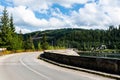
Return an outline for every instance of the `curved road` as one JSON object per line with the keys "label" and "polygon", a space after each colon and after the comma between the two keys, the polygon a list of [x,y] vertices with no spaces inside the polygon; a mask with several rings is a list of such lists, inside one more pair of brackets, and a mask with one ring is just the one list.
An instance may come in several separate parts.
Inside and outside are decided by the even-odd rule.
{"label": "curved road", "polygon": [[25,53],[13,54],[0,57],[0,80],[113,80],[108,78],[107,78],[97,75],[87,73],[73,70],[64,68],[57,66],[54,65],[43,61],[42,60],[38,60],[37,57],[40,53],[40,52],[34,52],[29,53]]}

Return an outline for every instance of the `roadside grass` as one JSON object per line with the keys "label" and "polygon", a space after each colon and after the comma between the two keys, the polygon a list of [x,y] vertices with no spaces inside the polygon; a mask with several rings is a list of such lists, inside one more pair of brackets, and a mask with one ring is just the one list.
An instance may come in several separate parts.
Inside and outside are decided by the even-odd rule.
{"label": "roadside grass", "polygon": [[53,46],[49,46],[48,50],[52,50],[63,49],[67,49],[65,47]]}
{"label": "roadside grass", "polygon": [[0,52],[0,56],[5,55],[18,53],[27,52],[34,52],[34,50],[17,50],[9,51],[8,50]]}
{"label": "roadside grass", "polygon": [[[17,53],[28,52],[43,51],[45,51],[43,49],[37,50],[28,49],[26,50],[14,50],[10,51],[8,50],[2,51],[0,52],[0,56],[5,55]],[[65,47],[61,47],[55,46],[56,47],[50,46],[49,47],[47,50],[59,50],[57,49],[61,50],[59,49],[63,50],[61,49],[67,49]]]}
{"label": "roadside grass", "polygon": [[5,50],[7,51],[4,51],[0,52],[0,56],[10,54],[13,52],[11,51]]}

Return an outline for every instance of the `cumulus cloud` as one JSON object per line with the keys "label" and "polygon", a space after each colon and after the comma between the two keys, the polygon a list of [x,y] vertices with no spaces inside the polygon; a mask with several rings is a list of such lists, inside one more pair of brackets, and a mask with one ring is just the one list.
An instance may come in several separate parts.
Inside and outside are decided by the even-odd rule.
{"label": "cumulus cloud", "polygon": [[0,5],[0,13],[3,11],[4,7]]}
{"label": "cumulus cloud", "polygon": [[[37,18],[34,13],[33,11],[28,8],[27,8],[24,6],[17,6],[19,7],[15,7],[13,8],[9,7],[8,10],[10,13],[14,13],[14,16],[13,14],[15,24],[17,27],[16,28],[17,30],[15,31],[19,31],[21,29],[22,31],[29,32],[31,30],[32,31],[36,31],[34,30],[38,28],[40,29],[41,30],[50,29],[55,29],[63,27],[63,28],[66,27],[67,24],[62,20],[59,19],[55,17],[51,17],[49,20],[43,19],[45,18],[41,19]],[[31,28],[28,30],[23,28],[20,28],[20,26],[23,27],[23,26],[27,28]],[[63,18],[62,15],[61,17]],[[44,29],[41,29],[40,28],[42,28]]]}
{"label": "cumulus cloud", "polygon": [[71,8],[73,4],[77,3],[78,4],[84,4],[90,1],[94,1],[92,0],[52,0],[53,3],[56,3],[61,5],[67,8]]}
{"label": "cumulus cloud", "polygon": [[101,26],[106,25],[110,22],[110,18],[103,12],[105,11],[100,10],[101,8],[97,5],[95,4],[97,3],[90,3],[86,4],[84,8],[80,8],[79,11],[80,12],[74,12],[76,11],[72,12],[72,17],[71,17],[73,21],[72,22],[79,25],[80,27],[80,25],[87,26]]}
{"label": "cumulus cloud", "polygon": [[[86,3],[84,7],[79,9],[78,13],[77,11],[73,11],[70,20],[71,18],[71,22],[78,25],[78,26],[83,27],[84,25],[85,29],[87,27],[88,29],[88,26],[94,29],[94,28],[101,29],[107,29],[108,26],[113,25],[119,25],[120,23],[120,14],[119,16],[120,12],[120,6],[117,4],[120,3],[120,0],[115,0],[115,3],[114,1],[110,0],[100,0],[100,2],[96,3],[94,2],[90,3]],[[111,3],[113,2],[113,4]],[[112,4],[112,7],[111,5]]]}
{"label": "cumulus cloud", "polygon": [[21,30],[22,34],[33,32],[31,30],[24,28],[23,28],[20,26],[16,26],[16,32],[19,33],[20,33]]}
{"label": "cumulus cloud", "polygon": [[[16,25],[17,32],[21,29],[23,33],[39,30],[53,29],[68,28],[76,28],[99,29],[105,29],[110,25],[119,25],[120,23],[120,5],[120,0],[83,0],[36,0],[38,1],[32,0],[4,0],[10,4],[11,2],[14,6],[14,7],[9,6],[7,10],[11,13],[13,13],[15,25]],[[60,5],[64,7],[69,10],[71,10],[67,13],[70,15],[64,14],[64,10],[63,12],[61,7],[61,10],[59,7],[55,8],[51,7],[55,4]],[[79,6],[79,10],[74,10],[74,6],[72,6],[76,4],[84,4],[84,6],[80,7]],[[43,14],[51,17],[47,18],[45,17],[47,16],[42,16],[42,18],[40,18],[37,16],[36,16],[36,12],[38,13],[37,15],[38,15]],[[3,7],[4,6],[0,5],[0,13],[3,8]]]}
{"label": "cumulus cloud", "polygon": [[38,1],[32,0],[5,0],[8,2],[14,2],[12,3],[16,6],[22,6],[20,5],[25,6],[26,6],[33,10],[37,11],[41,11],[44,10],[49,9],[50,6],[51,8],[52,4],[58,4],[67,8],[71,8],[73,4],[77,3],[78,4],[84,4],[90,1],[95,1],[93,0],[36,0]]}
{"label": "cumulus cloud", "polygon": [[[15,7],[13,8],[9,7],[8,9],[9,13],[13,13],[14,20],[15,24],[22,25],[24,26],[26,24],[30,22],[31,22],[31,20],[33,17],[34,13],[33,13],[29,10],[27,10],[25,6],[18,6],[20,7]],[[30,15],[29,16],[29,14],[30,14]],[[31,17],[32,17],[32,18],[31,19]],[[30,24],[29,23],[29,25],[30,25]]]}
{"label": "cumulus cloud", "polygon": [[[17,7],[12,8],[10,7],[9,6],[8,10],[10,13],[14,13],[14,16],[13,14],[15,21],[14,19],[15,23],[16,24],[25,26],[26,25],[30,26],[39,27],[41,25],[43,25],[47,23],[48,22],[44,19],[38,19],[35,15],[33,11],[29,9],[24,6],[19,6]],[[21,24],[21,22],[22,22],[22,23]]]}
{"label": "cumulus cloud", "polygon": [[120,23],[120,14],[119,16],[120,12],[120,7],[119,3],[120,5],[120,0],[113,0],[115,1],[109,0],[105,0],[107,1],[101,0],[100,2],[100,6],[102,9],[111,20],[112,21],[108,24],[119,25]]}

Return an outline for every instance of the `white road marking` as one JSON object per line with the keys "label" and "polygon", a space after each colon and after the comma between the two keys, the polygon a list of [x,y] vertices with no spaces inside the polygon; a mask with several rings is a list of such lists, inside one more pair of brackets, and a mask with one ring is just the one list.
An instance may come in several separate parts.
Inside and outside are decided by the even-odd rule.
{"label": "white road marking", "polygon": [[22,61],[23,58],[20,58],[20,61],[22,65],[31,71],[47,79],[48,80],[52,80],[50,78],[45,75],[42,74],[35,70],[31,68],[23,62],[23,59]]}
{"label": "white road marking", "polygon": [[[38,60],[35,58],[35,60],[34,60],[35,62],[39,62],[40,64],[44,65],[49,68],[55,69],[61,72],[74,72],[75,74],[80,74],[81,77],[86,77],[92,79],[92,80],[113,80],[108,78],[108,79],[105,79],[99,76],[99,75],[92,75],[92,74],[89,74],[88,73],[86,74],[87,73],[79,72],[80,71],[68,70],[68,69],[64,68],[61,69],[61,67],[58,68],[56,68],[55,64],[54,67],[53,66],[51,66],[52,64],[50,64],[41,60]],[[35,74],[40,75],[41,77],[45,78],[45,80],[53,80],[51,79],[52,78],[47,76],[47,75],[45,75],[30,67],[30,66],[28,66],[27,64],[25,64],[25,62],[24,63],[23,56],[21,56],[21,58],[18,59],[22,65],[31,71],[34,72]],[[20,54],[5,55],[5,56],[0,57],[0,63],[2,65],[4,61],[4,59],[8,58],[8,57],[11,57],[16,55],[21,55],[21,53]],[[0,79],[0,80],[9,80],[9,79]],[[25,52],[24,54],[26,54]],[[87,76],[90,76],[90,77]],[[46,63],[46,64],[45,63]],[[47,66],[46,65],[47,65]],[[57,66],[58,67],[58,66]],[[60,69],[59,68],[60,68]]]}

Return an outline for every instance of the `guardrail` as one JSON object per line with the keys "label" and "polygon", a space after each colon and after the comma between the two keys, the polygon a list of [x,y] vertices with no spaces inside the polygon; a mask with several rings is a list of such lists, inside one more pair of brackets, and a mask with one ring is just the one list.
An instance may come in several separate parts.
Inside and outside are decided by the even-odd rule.
{"label": "guardrail", "polygon": [[78,67],[90,69],[101,71],[115,74],[120,74],[120,59],[105,58],[91,57],[76,56],[66,55],[56,53],[44,52],[44,54],[42,54],[43,57],[54,61],[57,62],[64,64],[65,64]]}

